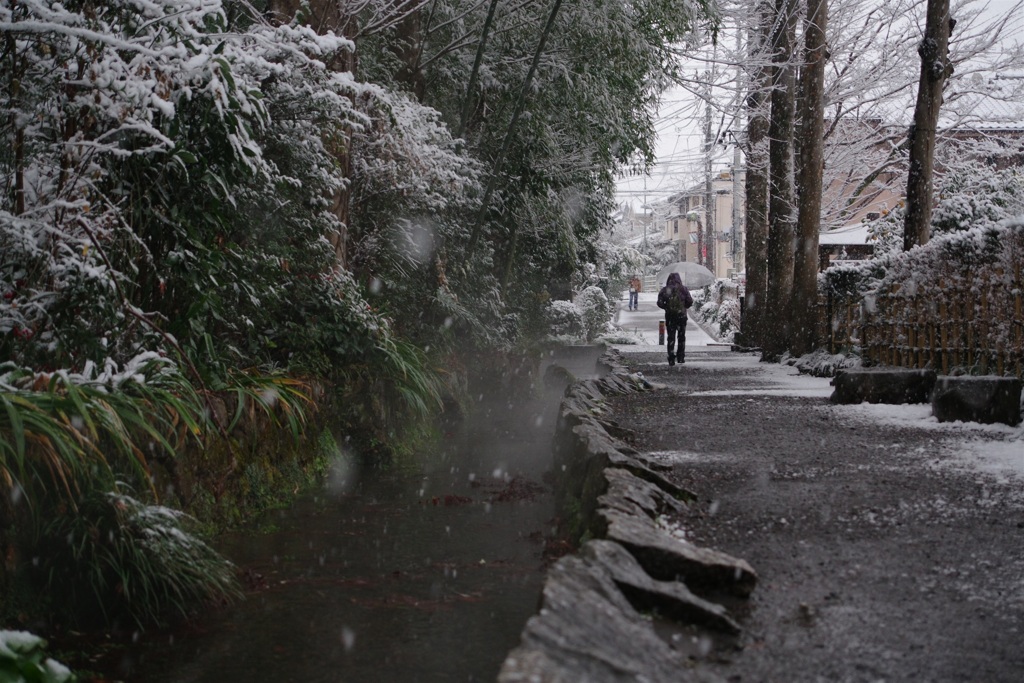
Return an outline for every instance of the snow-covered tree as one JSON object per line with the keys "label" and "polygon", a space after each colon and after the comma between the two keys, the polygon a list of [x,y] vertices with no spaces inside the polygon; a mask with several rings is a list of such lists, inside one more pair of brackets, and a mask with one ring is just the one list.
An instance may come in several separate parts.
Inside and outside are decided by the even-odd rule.
{"label": "snow-covered tree", "polygon": [[[593,247],[607,223],[616,168],[651,160],[656,98],[679,65],[674,50],[710,12],[703,4],[684,2],[562,2],[558,7],[548,2],[438,0],[423,10],[414,36],[395,29],[390,43],[383,34],[374,38],[382,45],[361,63],[379,78],[392,78],[413,64],[423,74],[400,80],[416,90],[414,83],[427,82],[421,100],[438,109],[453,130],[462,130],[465,144],[483,164],[486,206],[470,218],[476,240],[468,258],[457,257],[467,267],[492,260],[491,270],[513,309],[532,305],[541,290],[563,298],[576,270],[595,258]],[[396,59],[395,41],[404,46],[396,52],[407,57],[411,45],[417,59]]]}
{"label": "snow-covered tree", "polygon": [[545,316],[549,331],[553,337],[571,340],[576,340],[584,338],[585,330],[582,314],[578,306],[570,300],[554,300],[549,303],[545,312]]}
{"label": "snow-covered tree", "polygon": [[296,295],[286,274],[306,280],[325,273],[322,241],[332,222],[324,195],[344,180],[333,171],[319,128],[327,120],[362,121],[349,100],[356,86],[348,74],[330,72],[322,59],[351,47],[346,40],[291,26],[270,27],[254,16],[232,26],[221,3],[192,0],[141,1],[121,0],[98,7],[88,2],[18,2],[0,7],[0,26],[6,38],[3,133],[9,141],[0,160],[0,237],[4,244],[0,317],[8,357],[23,364],[76,367],[88,360],[127,359],[152,347],[171,353],[172,337],[185,344],[210,334],[221,338],[225,354],[249,359],[265,343],[272,314]]}
{"label": "snow-covered tree", "polygon": [[[855,1],[829,4],[828,61],[825,88],[822,230],[847,224],[850,211],[879,192],[905,187],[909,118],[919,74],[917,49],[922,42],[926,3],[921,0]],[[762,5],[746,0],[728,5],[723,32],[742,31],[750,38],[734,50],[729,39],[720,40],[704,60],[727,66],[743,62],[745,70],[718,68],[712,96],[718,111],[712,136],[716,155],[724,151],[724,131],[737,128],[740,98],[736,89],[745,89],[749,138],[746,143],[748,178],[748,234],[747,273],[754,292],[748,291],[748,313],[757,314],[757,301],[768,290],[759,273],[768,259],[761,251],[762,204],[758,181],[766,161],[759,156],[758,140],[764,140],[763,122],[773,114],[765,102],[775,90],[766,85],[765,75],[778,65],[780,53],[765,41],[763,27],[779,27],[800,8],[764,22]],[[1021,43],[1014,35],[1022,5],[1016,3],[1003,14],[988,12],[985,3],[974,0],[953,1],[951,14],[958,22],[950,41],[950,60],[954,68],[944,93],[943,115],[940,124],[940,146],[948,130],[963,130],[984,120],[1020,120],[1020,81],[1000,77],[1024,66]],[[706,98],[703,83],[695,78],[682,81],[697,102]],[[776,216],[798,205],[776,196]],[[779,147],[781,135],[770,136]],[[784,234],[778,244],[790,243]]]}
{"label": "snow-covered tree", "polygon": [[[985,159],[973,156],[962,147],[952,145],[940,150],[940,169],[935,178],[935,203],[931,216],[930,233],[934,235],[958,232],[979,228],[990,228],[1001,222],[1024,214],[1024,177],[1018,167],[994,168]],[[874,253],[877,258],[885,257],[903,248],[903,231],[905,219],[905,208],[901,205],[869,224],[869,232],[874,242]],[[1000,152],[1004,153],[1008,151],[1003,147]]]}

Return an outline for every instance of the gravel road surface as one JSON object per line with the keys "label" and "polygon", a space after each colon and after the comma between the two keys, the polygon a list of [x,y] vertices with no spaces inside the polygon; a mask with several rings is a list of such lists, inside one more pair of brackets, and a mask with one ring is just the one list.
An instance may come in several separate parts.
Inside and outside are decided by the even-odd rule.
{"label": "gravel road surface", "polygon": [[686,365],[669,367],[660,347],[622,347],[627,365],[663,388],[643,394],[617,397],[610,401],[617,421],[631,431],[630,445],[671,466],[670,477],[698,494],[701,500],[676,520],[694,542],[745,558],[759,574],[760,582],[749,602],[729,604],[746,629],[739,641],[709,647],[700,664],[734,682],[831,681],[1024,681],[1024,428],[937,424],[926,407],[831,405],[829,380],[799,376],[791,367],[759,363],[756,356],[703,347],[689,348]]}

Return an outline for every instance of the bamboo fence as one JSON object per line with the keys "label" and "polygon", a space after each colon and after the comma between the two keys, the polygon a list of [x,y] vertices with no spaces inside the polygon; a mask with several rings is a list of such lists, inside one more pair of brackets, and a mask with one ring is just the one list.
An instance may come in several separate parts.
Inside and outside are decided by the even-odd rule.
{"label": "bamboo fence", "polygon": [[984,244],[985,258],[972,260],[970,253],[959,259],[952,248],[937,249],[923,269],[906,268],[904,274],[888,278],[869,293],[844,296],[829,290],[820,303],[819,339],[827,339],[830,352],[859,351],[865,364],[913,368],[930,368],[942,374],[958,371],[972,374],[1013,375],[1024,379],[1024,280],[1022,274],[1024,230],[1004,234],[1004,243],[996,247]]}

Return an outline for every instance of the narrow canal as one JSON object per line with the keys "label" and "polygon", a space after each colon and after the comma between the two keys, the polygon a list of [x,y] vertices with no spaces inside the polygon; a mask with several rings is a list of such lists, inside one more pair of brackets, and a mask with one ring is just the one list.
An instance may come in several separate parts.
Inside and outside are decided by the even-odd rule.
{"label": "narrow canal", "polygon": [[496,379],[477,389],[478,411],[446,433],[442,449],[418,455],[414,465],[401,471],[362,473],[338,468],[324,488],[270,517],[270,533],[232,535],[219,540],[218,548],[247,573],[253,586],[244,602],[210,615],[188,632],[163,637],[134,651],[121,663],[123,680],[156,683],[268,681],[297,682],[413,682],[494,681],[507,652],[517,645],[523,624],[537,609],[543,577],[545,543],[552,535],[556,517],[550,487],[543,482],[552,462],[551,443],[563,384],[545,388],[544,371],[554,362],[580,377],[595,376],[600,347],[576,347],[557,350],[541,362],[533,391],[516,398]]}

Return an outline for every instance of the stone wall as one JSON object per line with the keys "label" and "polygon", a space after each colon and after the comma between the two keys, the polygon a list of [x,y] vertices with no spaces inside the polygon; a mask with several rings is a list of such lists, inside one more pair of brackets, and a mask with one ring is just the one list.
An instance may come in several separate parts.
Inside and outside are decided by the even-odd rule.
{"label": "stone wall", "polygon": [[555,449],[556,496],[560,510],[580,548],[577,554],[561,558],[551,569],[545,583],[540,611],[526,623],[520,645],[507,656],[499,675],[499,683],[563,681],[715,681],[716,677],[693,668],[684,646],[659,634],[656,624],[670,622],[692,635],[706,633],[716,637],[735,637],[741,629],[726,608],[711,599],[715,595],[749,596],[758,577],[746,561],[678,539],[661,520],[696,497],[667,479],[656,464],[621,441],[623,430],[611,417],[603,399],[608,395],[655,390],[644,378],[627,372],[614,351],[601,358],[611,372],[600,379],[579,381],[568,388],[560,408]]}

